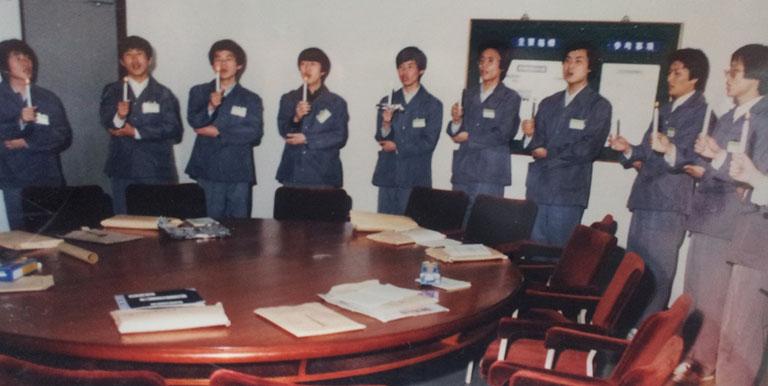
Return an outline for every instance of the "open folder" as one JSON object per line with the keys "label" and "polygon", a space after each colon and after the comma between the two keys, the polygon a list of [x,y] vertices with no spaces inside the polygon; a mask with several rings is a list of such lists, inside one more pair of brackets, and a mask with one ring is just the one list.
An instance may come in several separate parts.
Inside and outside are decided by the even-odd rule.
{"label": "open folder", "polygon": [[355,230],[366,232],[397,231],[412,229],[418,227],[418,224],[412,219],[406,216],[358,211],[353,211],[350,211],[350,220]]}

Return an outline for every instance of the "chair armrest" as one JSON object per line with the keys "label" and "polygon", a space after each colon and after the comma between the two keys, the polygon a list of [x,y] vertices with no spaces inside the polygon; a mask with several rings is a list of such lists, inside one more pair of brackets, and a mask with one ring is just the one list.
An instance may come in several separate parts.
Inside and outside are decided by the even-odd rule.
{"label": "chair armrest", "polygon": [[571,328],[553,327],[547,331],[545,342],[546,347],[558,350],[569,349],[574,349],[583,351],[596,350],[605,350],[614,351],[619,353],[623,352],[629,344],[628,340],[610,337],[593,333],[580,331]]}
{"label": "chair armrest", "polygon": [[523,302],[530,308],[570,309],[575,308],[582,309],[586,309],[591,312],[594,309],[601,298],[597,296],[576,294],[569,293],[565,292],[549,291],[537,289],[526,289],[524,293],[524,298]]}
{"label": "chair armrest", "polygon": [[553,328],[558,327],[570,330],[586,332],[594,334],[604,334],[605,330],[601,327],[590,325],[580,325],[573,323],[567,323],[551,321],[544,321],[506,318],[502,318],[499,322],[497,332],[497,336],[502,339],[516,340],[522,338],[543,338],[548,335],[548,331]]}
{"label": "chair armrest", "polygon": [[586,286],[582,286],[574,287],[570,286],[566,287],[552,286],[548,287],[548,289],[554,292],[560,292],[572,294],[577,295],[594,296],[598,297],[602,295],[603,291],[600,287],[593,285]]}
{"label": "chair armrest", "polygon": [[521,369],[513,374],[509,380],[508,386],[579,386],[610,385],[609,381],[602,379],[575,375],[557,372],[543,369],[539,370],[527,369]]}
{"label": "chair armrest", "polygon": [[540,256],[556,258],[561,256],[563,249],[559,247],[541,244],[538,244],[530,240],[521,240],[514,242],[501,244],[494,246],[494,248],[514,259],[520,259],[527,256]]}

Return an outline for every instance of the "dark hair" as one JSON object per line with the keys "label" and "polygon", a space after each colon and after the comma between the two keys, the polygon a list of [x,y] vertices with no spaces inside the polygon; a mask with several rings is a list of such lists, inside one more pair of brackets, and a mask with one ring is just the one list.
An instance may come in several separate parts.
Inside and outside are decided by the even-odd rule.
{"label": "dark hair", "polygon": [[590,76],[594,76],[601,64],[602,60],[599,53],[593,44],[587,41],[575,41],[567,44],[562,54],[562,60],[564,63],[567,57],[570,52],[583,49],[587,52],[588,62],[588,67],[591,72]]}
{"label": "dark hair", "polygon": [[759,81],[758,91],[760,95],[768,94],[768,47],[760,44],[749,44],[738,49],[732,54],[731,61],[740,61],[744,67],[744,77],[748,79],[755,79]]}
{"label": "dark hair", "polygon": [[707,58],[702,50],[691,48],[684,48],[672,52],[668,57],[668,63],[671,65],[674,61],[680,61],[689,72],[689,80],[696,79],[695,90],[702,92],[705,90],[708,79],[709,71],[709,63]]}
{"label": "dark hair", "polygon": [[331,66],[330,61],[328,57],[321,49],[315,47],[311,47],[303,50],[299,55],[297,61],[297,66],[299,66],[302,61],[310,61],[317,62],[321,64],[321,71],[325,74],[320,78],[324,81],[330,72]]}
{"label": "dark hair", "polygon": [[236,76],[239,79],[245,69],[247,62],[247,55],[240,45],[239,45],[234,41],[230,39],[224,39],[216,42],[212,45],[209,51],[208,56],[210,64],[213,65],[216,53],[220,51],[228,51],[234,54],[237,65],[242,65],[241,69],[237,71]]}
{"label": "dark hair", "polygon": [[416,64],[419,70],[426,70],[427,66],[427,58],[425,54],[418,48],[414,46],[404,47],[397,55],[396,58],[396,66],[400,67],[399,66],[403,63],[411,60],[415,61]]}
{"label": "dark hair", "polygon": [[496,50],[500,57],[500,65],[501,73],[500,77],[502,81],[505,78],[511,62],[512,57],[511,53],[511,49],[508,45],[503,43],[499,41],[491,41],[480,44],[478,52],[478,59],[486,49],[491,49]]}
{"label": "dark hair", "polygon": [[138,36],[133,35],[127,37],[120,41],[118,48],[118,56],[121,58],[128,50],[135,49],[144,52],[148,58],[153,58],[153,49],[151,45],[148,41],[143,38]]}
{"label": "dark hair", "polygon": [[36,79],[38,67],[38,60],[36,55],[32,48],[28,44],[21,40],[17,39],[10,39],[0,42],[0,58],[3,60],[0,64],[0,73],[4,81],[8,81],[9,71],[10,71],[8,61],[13,53],[16,53],[24,55],[30,58],[33,67],[32,80]]}

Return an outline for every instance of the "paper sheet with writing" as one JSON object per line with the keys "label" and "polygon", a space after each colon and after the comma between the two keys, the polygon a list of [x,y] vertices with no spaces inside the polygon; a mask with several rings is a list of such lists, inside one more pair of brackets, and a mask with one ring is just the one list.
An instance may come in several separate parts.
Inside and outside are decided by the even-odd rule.
{"label": "paper sheet with writing", "polygon": [[415,243],[421,245],[427,245],[431,246],[444,244],[439,242],[447,237],[443,234],[436,231],[419,227],[402,231],[387,231],[371,234],[367,236],[368,239],[379,242],[392,245],[403,245]]}
{"label": "paper sheet with writing", "polygon": [[[532,60],[512,60],[504,82],[507,86],[519,93],[522,99],[519,115],[522,120],[531,118],[533,103],[535,99],[537,108],[542,99],[564,89],[566,85],[562,77],[562,63],[558,61]],[[522,130],[518,130],[515,139],[522,139]]]}
{"label": "paper sheet with writing", "polygon": [[621,120],[621,134],[632,144],[637,144],[641,142],[643,135],[649,126],[652,119],[653,107],[656,96],[660,70],[660,65],[640,64],[604,63],[601,70],[600,94],[609,100],[612,106],[612,114],[611,133],[616,134],[617,120]]}
{"label": "paper sheet with writing", "polygon": [[494,260],[502,260],[508,257],[497,250],[485,246],[481,244],[463,244],[463,245],[428,248],[425,252],[428,256],[438,260],[451,263],[477,261]]}
{"label": "paper sheet with writing", "polygon": [[448,311],[446,307],[439,305],[435,299],[421,295],[420,291],[397,287],[390,284],[382,284],[377,280],[369,280],[364,282],[343,284],[335,286],[326,294],[318,295],[327,302],[349,310],[363,314],[384,322],[395,320],[408,317]]}
{"label": "paper sheet with writing", "polygon": [[366,326],[346,317],[343,315],[317,302],[311,302],[298,305],[257,308],[254,312],[257,314],[289,332],[295,336],[300,337],[323,335],[364,329]]}

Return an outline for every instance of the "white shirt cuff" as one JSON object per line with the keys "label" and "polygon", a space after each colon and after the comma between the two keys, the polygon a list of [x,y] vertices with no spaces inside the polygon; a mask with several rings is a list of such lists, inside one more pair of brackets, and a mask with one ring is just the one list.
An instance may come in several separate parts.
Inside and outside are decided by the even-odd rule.
{"label": "white shirt cuff", "polygon": [[674,166],[676,162],[676,147],[673,143],[672,145],[671,143],[669,151],[666,152],[664,156],[664,160],[666,161],[669,166],[674,167]]}
{"label": "white shirt cuff", "polygon": [[631,158],[633,154],[633,150],[632,146],[630,146],[622,153],[626,160]]}
{"label": "white shirt cuff", "polygon": [[755,204],[762,206],[768,205],[768,176],[762,174],[753,184],[753,190],[751,198],[751,201]]}
{"label": "white shirt cuff", "polygon": [[452,135],[457,135],[461,127],[461,124],[458,124],[451,122],[450,130],[451,130]]}
{"label": "white shirt cuff", "polygon": [[142,138],[138,129],[135,129],[134,139],[139,140],[143,139]]}
{"label": "white shirt cuff", "polygon": [[728,154],[726,151],[722,151],[711,161],[711,165],[714,169],[719,170],[724,164],[727,158]]}
{"label": "white shirt cuff", "polygon": [[120,128],[124,126],[126,121],[123,119],[119,118],[117,112],[113,118],[113,124],[115,128]]}
{"label": "white shirt cuff", "polygon": [[531,137],[524,135],[523,138],[523,148],[527,148],[532,141],[532,135]]}
{"label": "white shirt cuff", "polygon": [[386,127],[382,126],[380,129],[381,136],[384,138],[386,138],[391,132],[391,127]]}

